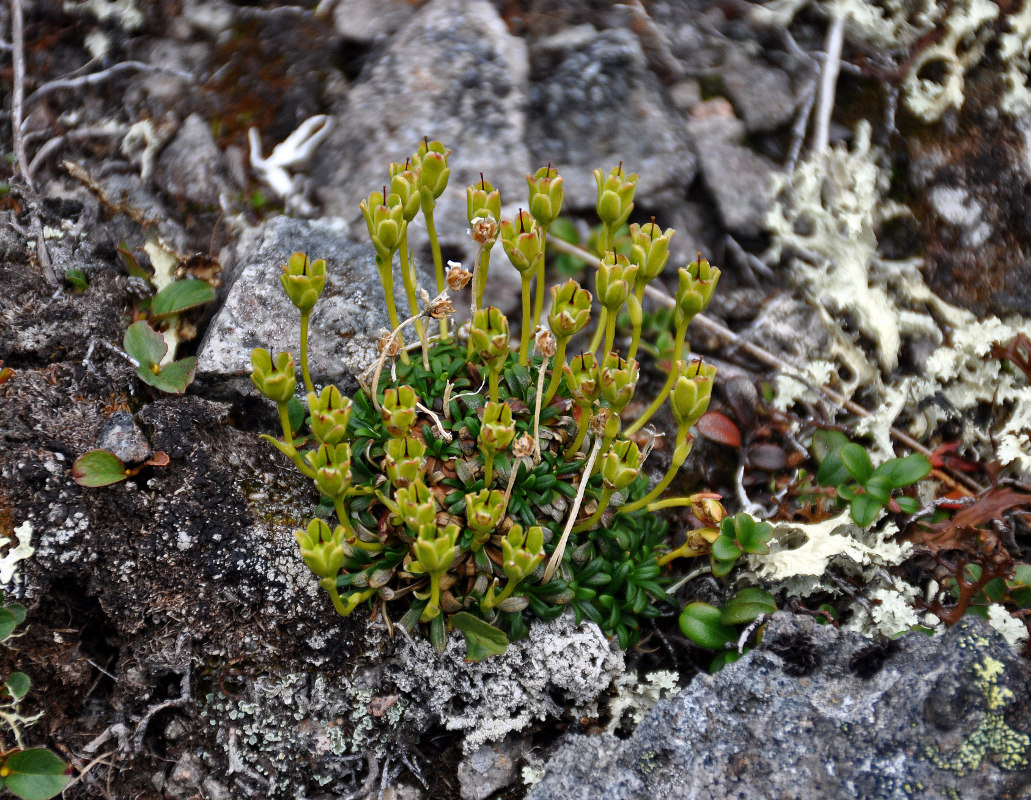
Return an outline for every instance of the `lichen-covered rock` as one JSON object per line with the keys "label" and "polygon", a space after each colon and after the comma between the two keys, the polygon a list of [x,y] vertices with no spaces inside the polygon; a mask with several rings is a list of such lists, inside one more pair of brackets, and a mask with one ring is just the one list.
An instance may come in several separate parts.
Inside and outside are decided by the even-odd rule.
{"label": "lichen-covered rock", "polygon": [[574,800],[601,797],[613,800],[731,797],[747,800],[855,797],[904,800],[914,797],[1026,797],[1031,780],[1031,668],[981,621],[970,617],[937,638],[916,633],[883,645],[800,617],[777,614],[767,625],[762,647],[711,677],[702,675],[675,697],[658,705],[625,743],[610,736],[571,736],[549,763],[544,781],[529,794],[530,800]]}
{"label": "lichen-covered rock", "polygon": [[534,44],[528,139],[536,163],[552,162],[563,176],[567,204],[573,208],[593,209],[597,198],[593,169],[611,170],[621,160],[627,170],[640,175],[636,196],[639,204],[653,204],[682,196],[695,175],[695,160],[683,132],[683,123],[658,78],[649,70],[640,40],[628,29],[615,29],[598,32],[588,24]]}
{"label": "lichen-covered rock", "polygon": [[232,271],[235,277],[223,306],[209,327],[198,353],[197,382],[216,397],[255,393],[249,380],[251,350],[262,346],[274,354],[288,349],[299,365],[299,313],[282,290],[279,278],[283,266],[294,251],[306,252],[311,258],[327,260],[327,286],[312,316],[309,338],[311,378],[318,384],[334,383],[348,395],[358,386],[354,377],[376,360],[378,333],[390,327],[371,245],[358,245],[348,238],[348,225],[333,219],[307,221],[278,217],[244,235],[235,248]]}
{"label": "lichen-covered rock", "polygon": [[[452,151],[448,189],[438,202],[435,218],[441,241],[447,246],[470,249],[464,188],[483,176],[500,190],[505,201],[526,197],[525,174],[533,171],[525,141],[528,61],[525,42],[511,35],[494,7],[485,0],[430,0],[393,37],[348,92],[345,103],[335,115],[334,131],[319,151],[311,173],[322,175],[319,196],[327,213],[359,220],[358,203],[388,180],[387,164],[406,161],[425,137],[443,142]],[[424,240],[421,218],[410,234],[413,247]]]}

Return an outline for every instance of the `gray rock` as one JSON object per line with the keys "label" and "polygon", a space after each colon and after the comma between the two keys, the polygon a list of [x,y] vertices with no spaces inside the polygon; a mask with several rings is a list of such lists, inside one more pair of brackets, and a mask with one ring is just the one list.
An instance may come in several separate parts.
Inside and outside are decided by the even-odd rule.
{"label": "gray rock", "polygon": [[299,362],[299,314],[283,291],[279,279],[283,265],[293,252],[300,251],[327,261],[327,287],[312,315],[309,339],[311,377],[316,384],[336,383],[341,390],[349,394],[357,385],[354,377],[376,359],[378,332],[390,327],[372,245],[358,245],[347,238],[347,226],[340,220],[305,221],[279,217],[244,235],[236,247],[232,272],[236,275],[225,302],[206,333],[198,355],[197,380],[215,396],[254,392],[250,384],[250,353],[254,347],[264,347],[274,354],[288,349]]}
{"label": "gray rock", "polygon": [[688,123],[687,129],[698,157],[699,168],[707,189],[714,200],[724,225],[734,234],[745,237],[755,237],[761,233],[772,199],[770,181],[774,166],[770,161],[757,154],[743,144],[746,130],[745,124],[734,116],[727,100],[717,99],[696,106]]}
{"label": "gray rock", "polygon": [[639,40],[630,30],[616,29],[599,32],[589,25],[575,28],[542,41],[534,47],[529,137],[535,165],[550,161],[563,174],[567,205],[577,208],[593,208],[598,194],[592,172],[597,167],[607,172],[622,160],[626,169],[640,175],[636,194],[638,206],[682,196],[695,175],[695,158],[684,135],[681,117],[656,76],[649,69]]}
{"label": "gray rock", "polygon": [[[485,0],[430,0],[397,32],[374,64],[348,94],[345,107],[336,114],[334,131],[320,148],[311,173],[323,176],[319,196],[327,213],[358,220],[358,203],[385,183],[389,162],[405,162],[425,137],[442,142],[451,149],[449,186],[437,203],[435,220],[442,243],[471,254],[464,188],[483,176],[501,190],[503,200],[526,197],[525,174],[531,171],[529,154],[524,142],[528,63],[525,43],[510,34],[495,8]],[[425,239],[421,216],[410,230],[411,245],[417,250]]]}
{"label": "gray rock", "polygon": [[334,29],[341,36],[349,40],[366,43],[392,34],[407,21],[416,12],[416,5],[406,0],[337,0],[333,10]]}
{"label": "gray rock", "polygon": [[186,752],[179,759],[173,767],[163,786],[164,796],[172,800],[185,800],[196,795],[205,776],[203,766],[199,757],[190,752]]}
{"label": "gray rock", "polygon": [[96,444],[97,448],[108,450],[124,462],[129,463],[139,463],[149,458],[153,451],[147,438],[136,424],[131,414],[124,411],[118,411],[110,416],[98,435]]}
{"label": "gray rock", "polygon": [[902,800],[912,797],[1030,797],[1031,669],[981,620],[969,617],[939,637],[913,633],[888,646],[817,624],[811,619],[778,614],[768,624],[762,647],[713,676],[700,676],[677,696],[657,706],[626,742],[610,737],[571,736],[549,763],[544,780],[529,795],[530,800],[711,798],[860,798]]}
{"label": "gray rock", "polygon": [[516,779],[518,764],[524,753],[526,743],[522,738],[510,735],[502,741],[483,745],[465,757],[458,765],[458,777],[462,800],[484,800],[499,790],[508,786]]}
{"label": "gray rock", "polygon": [[722,84],[737,113],[743,119],[750,134],[773,131],[789,122],[794,114],[796,102],[788,75],[782,70],[762,61],[749,58],[736,49],[729,49],[721,73]]}
{"label": "gray rock", "polygon": [[155,181],[166,194],[182,203],[195,204],[204,207],[218,208],[220,194],[240,190],[232,186],[226,161],[217,146],[209,126],[199,114],[191,114],[183,123],[177,134],[158,157],[155,173]]}

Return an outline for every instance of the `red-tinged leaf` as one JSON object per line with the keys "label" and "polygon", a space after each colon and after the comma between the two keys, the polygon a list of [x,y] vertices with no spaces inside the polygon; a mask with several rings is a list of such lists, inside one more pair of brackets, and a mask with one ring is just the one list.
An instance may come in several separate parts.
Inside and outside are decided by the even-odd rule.
{"label": "red-tinged leaf", "polygon": [[699,433],[705,438],[714,442],[732,447],[740,447],[742,440],[741,432],[736,424],[729,417],[719,412],[711,411],[702,415],[696,424]]}
{"label": "red-tinged leaf", "polygon": [[155,466],[166,466],[170,461],[169,456],[164,451],[157,451],[146,463],[146,465]]}
{"label": "red-tinged leaf", "polygon": [[981,466],[975,462],[955,454],[960,446],[959,442],[944,443],[934,450],[930,458],[931,464],[933,468],[959,472],[972,473],[980,470]]}
{"label": "red-tinged leaf", "polygon": [[79,485],[92,488],[105,486],[125,480],[128,474],[122,461],[113,454],[105,450],[99,449],[86,452],[75,461],[72,468],[72,478]]}

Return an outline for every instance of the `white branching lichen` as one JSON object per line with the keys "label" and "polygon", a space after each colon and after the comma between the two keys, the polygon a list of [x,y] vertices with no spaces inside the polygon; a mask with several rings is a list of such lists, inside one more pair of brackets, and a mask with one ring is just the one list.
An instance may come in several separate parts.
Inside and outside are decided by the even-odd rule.
{"label": "white branching lichen", "polygon": [[19,578],[17,566],[19,562],[32,556],[35,550],[31,543],[33,528],[32,524],[27,521],[13,530],[18,545],[14,545],[15,539],[0,535],[0,551],[6,547],[6,551],[0,559],[0,584],[6,585],[19,582]]}

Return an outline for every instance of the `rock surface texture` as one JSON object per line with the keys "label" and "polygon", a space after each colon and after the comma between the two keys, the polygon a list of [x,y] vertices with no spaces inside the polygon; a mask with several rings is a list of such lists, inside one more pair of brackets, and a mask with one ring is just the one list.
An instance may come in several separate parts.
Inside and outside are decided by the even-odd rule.
{"label": "rock surface texture", "polygon": [[883,645],[812,623],[812,619],[779,614],[768,625],[762,647],[712,676],[699,676],[678,695],[658,705],[625,742],[610,736],[572,736],[549,762],[544,780],[529,794],[529,800],[688,800],[719,797],[740,800],[805,800],[818,797],[905,800],[915,797],[1027,798],[1031,795],[1031,668],[982,622],[969,618],[938,638],[915,633]]}

